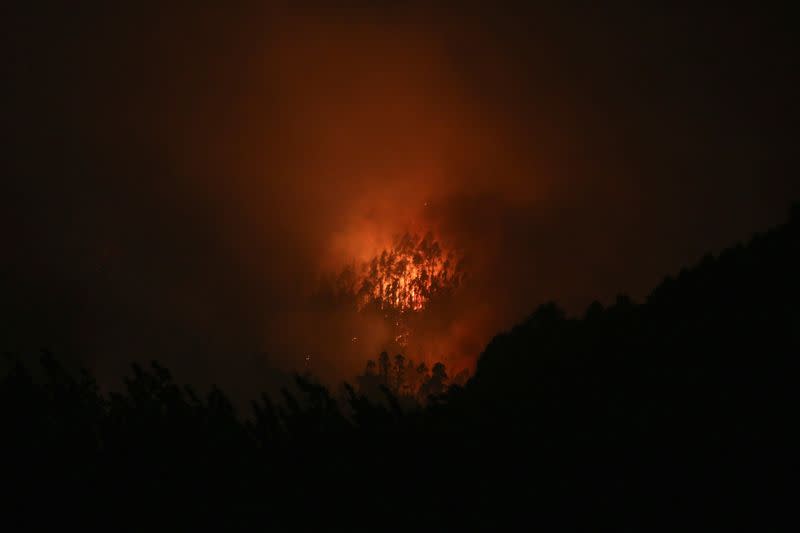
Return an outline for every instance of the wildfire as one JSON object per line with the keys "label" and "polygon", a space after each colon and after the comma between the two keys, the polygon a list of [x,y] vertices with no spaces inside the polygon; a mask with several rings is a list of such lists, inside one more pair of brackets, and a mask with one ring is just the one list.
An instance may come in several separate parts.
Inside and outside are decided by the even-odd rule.
{"label": "wildfire", "polygon": [[436,294],[457,288],[461,280],[461,264],[455,252],[445,250],[429,231],[423,238],[407,233],[397,240],[393,248],[385,251],[362,266],[360,279],[357,284],[359,309],[376,304],[381,310],[391,310],[401,313],[422,311]]}
{"label": "wildfire", "polygon": [[[418,234],[406,233],[395,239],[392,247],[383,250],[371,259],[358,264],[346,265],[338,275],[323,280],[318,296],[324,301],[351,306],[360,313],[382,319],[388,327],[391,335],[387,340],[402,348],[408,347],[414,331],[427,319],[425,312],[433,301],[444,302],[446,298],[458,289],[464,278],[464,261],[459,253],[442,245],[429,230],[422,238]],[[360,336],[355,336],[352,331],[347,338],[354,344],[360,343]]]}

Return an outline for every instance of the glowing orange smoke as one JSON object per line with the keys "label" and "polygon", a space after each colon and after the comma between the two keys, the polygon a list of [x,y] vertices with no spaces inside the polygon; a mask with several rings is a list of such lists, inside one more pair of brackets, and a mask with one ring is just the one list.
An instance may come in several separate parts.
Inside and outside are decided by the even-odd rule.
{"label": "glowing orange smoke", "polygon": [[453,290],[458,287],[462,276],[460,261],[454,252],[445,250],[429,231],[422,239],[407,233],[400,238],[391,250],[386,250],[362,266],[360,278],[357,283],[359,309],[375,304],[379,309],[395,311],[401,313],[422,311],[433,297],[440,293]]}

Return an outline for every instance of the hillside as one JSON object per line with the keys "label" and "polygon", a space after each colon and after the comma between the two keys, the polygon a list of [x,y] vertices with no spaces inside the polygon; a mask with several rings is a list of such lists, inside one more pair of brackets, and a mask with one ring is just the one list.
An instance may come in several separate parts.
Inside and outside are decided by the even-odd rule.
{"label": "hillside", "polygon": [[800,259],[800,209],[795,209],[789,222],[664,280],[642,304],[620,296],[613,306],[592,305],[581,318],[567,318],[555,303],[541,305],[524,323],[494,338],[481,356],[474,377],[463,387],[454,387],[421,410],[403,411],[390,395],[387,407],[375,404],[349,387],[344,406],[322,387],[298,377],[299,395],[286,392],[279,403],[265,396],[253,403],[253,414],[241,417],[219,389],[205,396],[175,384],[167,370],[154,363],[151,369],[135,368],[124,393],[103,395],[89,375],[70,376],[51,355],[43,357],[44,380],[35,379],[19,364],[0,383],[1,454],[8,520],[21,520],[30,528],[69,518],[82,528],[125,529],[199,528],[250,529],[257,526],[305,530],[317,527],[353,529],[437,529],[652,530],[745,528],[767,530],[790,525],[796,468],[800,318],[798,310]]}
{"label": "hillside", "polygon": [[[494,450],[508,469],[526,469],[529,476],[567,488],[553,503],[572,506],[576,501],[617,518],[631,514],[691,521],[697,516],[739,525],[747,518],[755,526],[786,504],[797,449],[798,375],[800,368],[800,209],[795,209],[788,223],[703,260],[673,277],[667,277],[641,305],[621,296],[607,309],[596,303],[579,319],[567,319],[555,304],[541,305],[524,323],[493,339],[481,356],[475,376],[452,406],[488,433],[510,431],[512,446]],[[756,509],[773,509],[762,517]]]}

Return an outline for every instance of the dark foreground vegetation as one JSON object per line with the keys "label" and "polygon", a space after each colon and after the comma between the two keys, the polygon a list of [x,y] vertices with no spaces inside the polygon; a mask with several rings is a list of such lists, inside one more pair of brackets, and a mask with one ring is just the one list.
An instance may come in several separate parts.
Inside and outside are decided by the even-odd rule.
{"label": "dark foreground vegetation", "polygon": [[[385,402],[372,401],[355,385],[338,401],[324,388],[300,377],[296,393],[254,401],[252,414],[238,414],[219,390],[201,396],[176,384],[162,367],[134,368],[124,393],[101,395],[90,375],[70,375],[50,355],[42,358],[43,379],[18,365],[0,382],[0,419],[4,523],[113,530],[257,529],[551,530],[794,530],[798,503],[798,380],[800,376],[800,213],[796,208],[788,223],[665,279],[641,305],[620,296],[612,306],[591,305],[582,318],[566,318],[555,304],[542,305],[526,321],[489,343],[470,382],[432,397],[423,409],[404,409],[387,387]],[[443,392],[437,381],[428,391]]]}

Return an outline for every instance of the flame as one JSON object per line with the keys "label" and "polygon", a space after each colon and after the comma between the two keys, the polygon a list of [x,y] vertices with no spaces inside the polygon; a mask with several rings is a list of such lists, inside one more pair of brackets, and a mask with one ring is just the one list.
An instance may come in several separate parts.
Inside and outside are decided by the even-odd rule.
{"label": "flame", "polygon": [[423,311],[434,296],[442,292],[454,290],[461,282],[461,262],[455,252],[445,250],[429,231],[423,238],[407,233],[398,239],[390,250],[383,250],[379,255],[362,265],[360,278],[357,283],[359,310],[371,305],[375,305],[380,309],[402,313]]}

